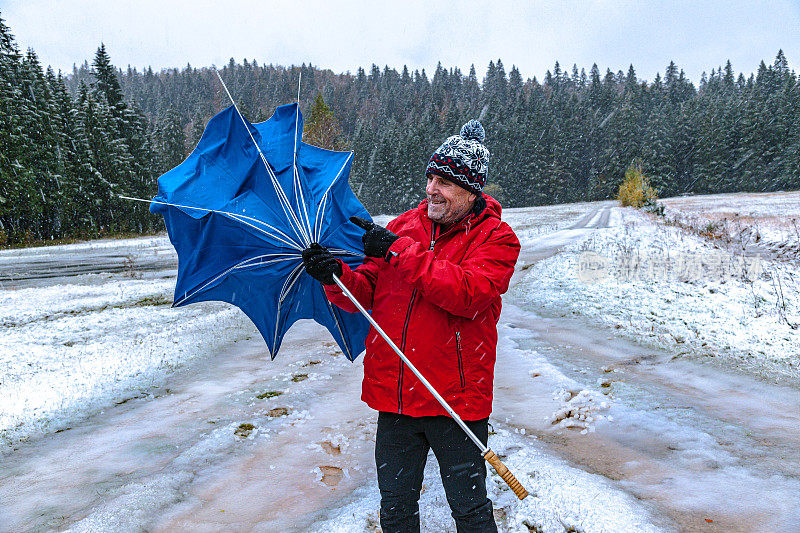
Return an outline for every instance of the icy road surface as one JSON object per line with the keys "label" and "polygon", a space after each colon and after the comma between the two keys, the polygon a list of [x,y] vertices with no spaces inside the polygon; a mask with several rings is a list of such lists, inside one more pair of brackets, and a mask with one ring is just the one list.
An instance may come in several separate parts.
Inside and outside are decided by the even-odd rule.
{"label": "icy road surface", "polygon": [[[36,276],[13,272],[15,287],[1,290],[0,405],[0,531],[378,531],[378,497],[373,459],[375,414],[359,400],[362,364],[348,362],[324,330],[309,321],[293,326],[276,361],[270,361],[259,335],[238,311],[213,303],[173,310],[167,306],[175,266],[165,237],[111,242],[109,255],[138,258],[141,269],[85,265],[88,256],[105,254],[92,245],[56,248],[50,269],[47,252],[23,250],[0,252],[0,276],[18,261],[37,265]],[[559,258],[594,235],[612,234],[624,218],[619,208],[603,203],[510,210],[505,215],[523,241],[523,254],[501,318],[491,445],[532,494],[520,503],[493,473],[487,481],[500,531],[586,532],[655,531],[791,531],[800,521],[800,399],[796,383],[784,379],[780,385],[697,358],[679,357],[670,347],[641,342],[590,315],[552,313],[555,297],[540,307],[546,275],[565,274]],[[430,457],[421,502],[424,531],[454,531],[434,458]],[[75,277],[68,277],[63,266],[81,264]],[[575,288],[575,294],[585,303],[595,296]],[[163,257],[147,260],[149,250]]]}
{"label": "icy road surface", "polygon": [[117,274],[150,278],[177,273],[177,257],[167,237],[144,237],[122,240],[108,239],[76,244],[0,251],[0,289],[14,289],[62,284],[96,284],[98,274],[106,275]]}

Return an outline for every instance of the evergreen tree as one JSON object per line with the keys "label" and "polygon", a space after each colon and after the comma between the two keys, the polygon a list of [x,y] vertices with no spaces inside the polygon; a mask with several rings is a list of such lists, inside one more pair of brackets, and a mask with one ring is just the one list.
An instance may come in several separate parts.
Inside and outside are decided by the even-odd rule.
{"label": "evergreen tree", "polygon": [[160,123],[158,130],[158,151],[161,159],[160,170],[166,171],[180,164],[186,158],[185,137],[183,128],[181,124],[179,115],[174,109],[170,109]]}
{"label": "evergreen tree", "polygon": [[92,73],[96,79],[94,87],[98,91],[103,94],[107,103],[117,117],[121,117],[122,113],[125,109],[124,98],[117,76],[116,70],[111,63],[110,58],[105,49],[105,45],[102,42],[95,55]]}

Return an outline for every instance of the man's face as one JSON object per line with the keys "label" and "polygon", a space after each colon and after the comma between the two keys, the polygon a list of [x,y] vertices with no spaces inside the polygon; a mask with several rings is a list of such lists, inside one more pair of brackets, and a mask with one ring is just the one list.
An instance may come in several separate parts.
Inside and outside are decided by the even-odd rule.
{"label": "man's face", "polygon": [[429,218],[437,223],[446,225],[459,220],[472,209],[476,195],[437,174],[428,174],[426,192],[428,202],[427,206]]}

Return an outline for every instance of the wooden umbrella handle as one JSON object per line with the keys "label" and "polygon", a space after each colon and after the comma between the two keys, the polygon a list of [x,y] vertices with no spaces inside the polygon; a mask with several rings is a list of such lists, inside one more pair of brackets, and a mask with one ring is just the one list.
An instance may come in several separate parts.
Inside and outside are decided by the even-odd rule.
{"label": "wooden umbrella handle", "polygon": [[517,497],[522,500],[528,496],[528,492],[515,477],[511,472],[501,461],[493,451],[489,448],[483,455],[487,462],[493,467],[496,472],[508,485]]}

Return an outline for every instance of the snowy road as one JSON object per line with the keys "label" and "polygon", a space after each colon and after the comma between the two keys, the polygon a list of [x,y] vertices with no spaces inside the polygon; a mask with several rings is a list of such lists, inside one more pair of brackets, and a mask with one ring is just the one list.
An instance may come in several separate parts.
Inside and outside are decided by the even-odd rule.
{"label": "snowy road", "polygon": [[97,280],[91,276],[100,274],[141,275],[150,275],[154,272],[177,271],[177,258],[167,238],[161,237],[145,237],[136,239],[116,240],[103,240],[86,243],[59,246],[0,251],[0,289],[15,289],[55,285],[61,283],[91,283]]}
{"label": "snowy road", "polygon": [[[504,324],[517,349],[533,354],[531,364],[522,364],[513,371],[498,372],[495,409],[515,427],[523,428],[569,462],[610,479],[675,522],[682,531],[791,531],[800,521],[800,394],[797,389],[764,383],[750,377],[725,372],[690,361],[672,360],[673,354],[618,339],[580,319],[543,318],[531,323],[527,306],[507,305]],[[559,408],[559,399],[550,400],[559,385],[574,394],[579,391],[598,391],[614,398],[605,414],[611,418],[598,422],[589,436],[570,429],[554,430],[548,415]],[[517,391],[525,390],[529,401],[519,402]]]}
{"label": "snowy road", "polygon": [[[620,221],[610,204],[576,204],[564,207],[511,210],[506,215],[524,242],[523,253],[501,318],[491,447],[501,455],[533,496],[519,503],[493,475],[488,483],[501,531],[678,531],[788,531],[800,521],[800,396],[794,386],[778,385],[689,359],[674,359],[674,353],[622,338],[615,330],[578,317],[545,316],[529,296],[535,265],[571,244]],[[375,414],[359,401],[361,365],[348,362],[321,328],[304,321],[291,329],[277,361],[270,361],[252,326],[232,327],[201,356],[185,358],[169,369],[147,367],[143,372],[161,372],[163,378],[107,403],[88,418],[73,420],[62,431],[20,442],[4,454],[0,471],[0,530],[149,531],[376,531],[378,499],[373,460]],[[430,460],[421,502],[423,528],[427,531],[454,531],[434,460]],[[121,303],[143,296],[129,287],[132,296],[117,297]],[[25,322],[16,329],[39,323],[35,312]],[[40,278],[30,290],[48,290]],[[193,350],[203,353],[202,341]]]}

